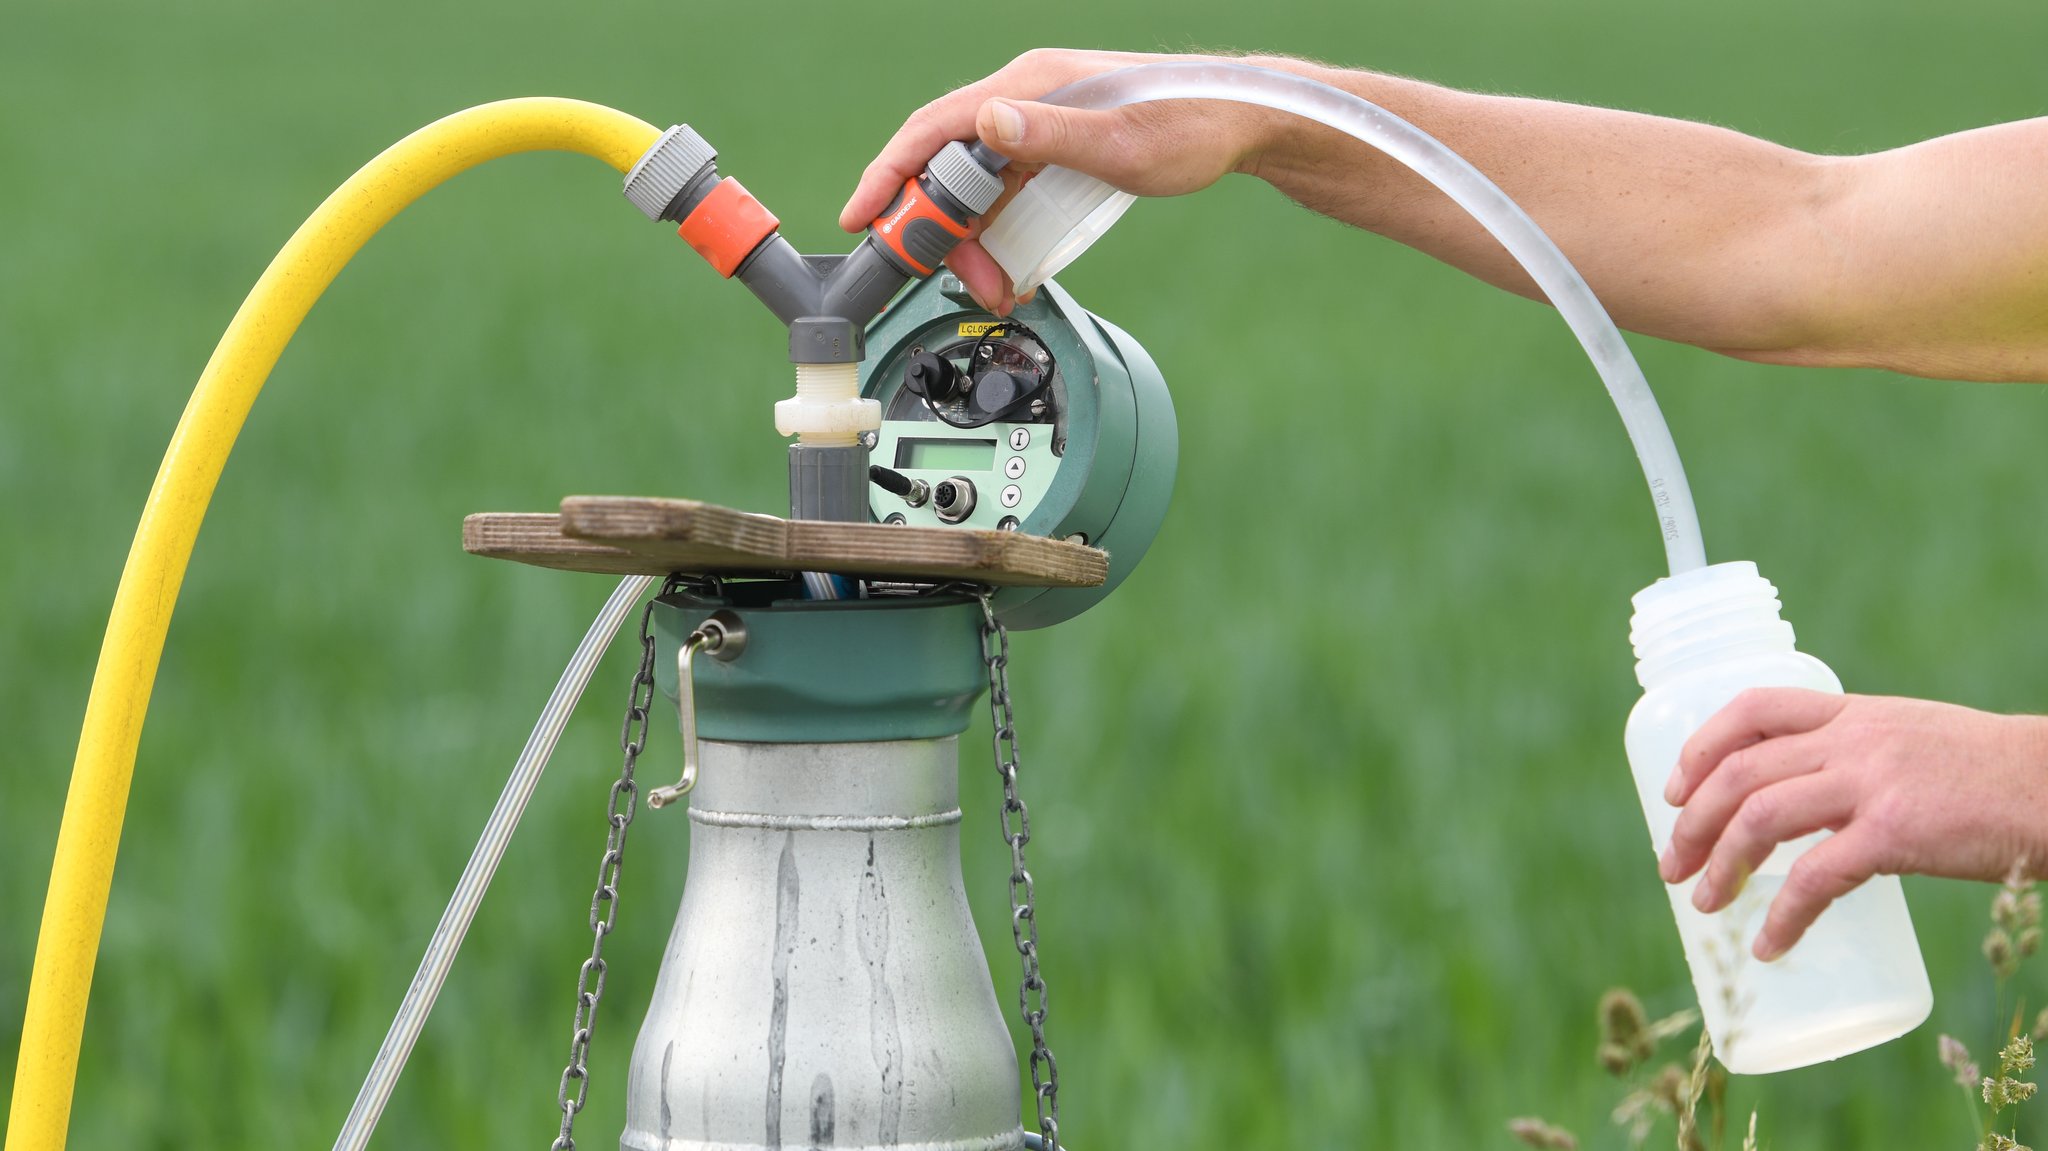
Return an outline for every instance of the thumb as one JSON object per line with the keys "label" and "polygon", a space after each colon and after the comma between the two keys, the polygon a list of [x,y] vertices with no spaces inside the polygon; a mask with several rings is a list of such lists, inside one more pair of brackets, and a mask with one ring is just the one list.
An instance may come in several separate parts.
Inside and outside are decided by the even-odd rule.
{"label": "thumb", "polygon": [[1127,160],[1116,142],[1120,135],[1116,114],[1031,102],[993,98],[983,103],[975,124],[981,140],[1011,160],[1034,165],[1055,164],[1107,179]]}

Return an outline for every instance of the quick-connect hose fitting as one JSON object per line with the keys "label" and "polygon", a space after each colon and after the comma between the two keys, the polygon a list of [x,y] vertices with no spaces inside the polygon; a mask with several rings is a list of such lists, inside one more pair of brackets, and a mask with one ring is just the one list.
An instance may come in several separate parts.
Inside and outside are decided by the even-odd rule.
{"label": "quick-connect hose fitting", "polygon": [[622,194],[652,221],[678,223],[678,234],[723,277],[732,278],[764,244],[775,237],[780,220],[733,178],[720,178],[716,165],[716,150],[687,124],[669,128],[626,175]]}
{"label": "quick-connect hose fitting", "polygon": [[717,175],[715,168],[716,151],[703,137],[684,123],[668,128],[624,177],[623,195],[651,221],[680,222],[708,192]]}
{"label": "quick-connect hose fitting", "polygon": [[882,408],[876,399],[861,398],[857,363],[796,363],[796,395],[775,403],[774,415],[777,432],[783,436],[797,435],[801,444],[821,446],[847,446],[856,443],[860,432],[880,429]]}
{"label": "quick-connect hose fitting", "polygon": [[969,233],[973,220],[987,211],[1002,194],[1003,182],[998,172],[982,165],[964,144],[954,141],[934,156],[923,173],[910,177],[871,225],[867,239],[905,276],[920,277],[932,275],[949,252]]}

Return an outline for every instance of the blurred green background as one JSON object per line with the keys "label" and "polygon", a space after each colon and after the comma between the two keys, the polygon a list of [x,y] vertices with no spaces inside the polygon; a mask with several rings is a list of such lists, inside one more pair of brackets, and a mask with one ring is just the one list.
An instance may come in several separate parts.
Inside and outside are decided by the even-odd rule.
{"label": "blurred green background", "polygon": [[[1262,184],[1232,179],[1198,197],[1143,203],[1062,282],[1149,347],[1176,390],[1184,449],[1174,511],[1143,569],[1107,604],[1058,630],[1019,636],[1016,672],[1067,1130],[1078,1151],[1137,1146],[1506,1146],[1502,1121],[1530,1111],[1597,1132],[1615,1092],[1592,1062],[1594,998],[1624,982],[1667,1011],[1691,995],[1619,746],[1634,687],[1627,596],[1658,575],[1662,554],[1631,454],[1596,380],[1553,313],[1291,206]],[[568,492],[676,494],[777,511],[784,463],[766,408],[790,386],[774,321],[620,201],[614,174],[579,156],[496,162],[409,209],[340,278],[285,356],[227,471],[182,597],[145,734],[86,1037],[73,1147],[325,1147],[337,1127],[534,712],[611,581],[466,558],[458,522],[470,510],[547,509]],[[701,128],[803,249],[843,249],[833,220],[859,169],[914,106],[1034,45],[1290,51],[1472,86],[1702,118],[1818,151],[1865,151],[2044,110],[2039,0],[1774,0],[1238,4],[965,6],[127,3],[84,6],[13,4],[0,40],[0,484],[7,505],[0,630],[0,1048],[12,1053],[72,749],[104,618],[137,512],[190,385],[240,298],[293,226],[361,161],[426,120],[493,97],[569,94]],[[1857,688],[2019,711],[2048,705],[2039,589],[2048,581],[2048,392],[1761,367],[1638,339],[1694,481],[1712,556],[1755,559],[1780,586],[1803,643]],[[382,1146],[541,1146],[549,1136],[626,678],[621,647],[572,725],[384,1123]],[[1977,949],[1987,888],[1908,881],[1939,1004],[1923,1031],[1885,1049],[1737,1088],[1776,1147],[1968,1145],[1932,1050],[1936,1030],[1984,1036],[1993,1010]],[[683,820],[636,824],[584,1143],[606,1147],[618,1132],[625,1061],[682,882]],[[991,774],[980,728],[966,736],[968,877],[999,986],[1012,985]],[[651,774],[678,755],[661,727]]]}

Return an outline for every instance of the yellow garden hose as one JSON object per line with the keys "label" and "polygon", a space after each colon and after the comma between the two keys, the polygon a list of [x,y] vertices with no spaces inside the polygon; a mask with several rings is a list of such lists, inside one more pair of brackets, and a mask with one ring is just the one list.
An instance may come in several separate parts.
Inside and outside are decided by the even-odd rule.
{"label": "yellow garden hose", "polygon": [[566,99],[528,98],[486,104],[457,113],[413,132],[361,168],[323,202],[282,247],[238,310],[201,375],[164,455],[124,566],[91,688],[63,816],[32,972],[7,1128],[6,1151],[60,1151],[65,1142],[85,1013],[139,739],[169,622],[205,510],[243,422],[284,347],[327,285],[375,232],[426,191],[476,164],[512,153],[549,150],[582,152],[624,173],[655,143],[659,131],[635,117],[598,105]]}

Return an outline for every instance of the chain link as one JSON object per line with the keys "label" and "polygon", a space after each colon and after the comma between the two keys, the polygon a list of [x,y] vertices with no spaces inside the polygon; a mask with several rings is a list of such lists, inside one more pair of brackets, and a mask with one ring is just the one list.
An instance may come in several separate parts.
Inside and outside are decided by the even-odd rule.
{"label": "chain link", "polygon": [[1058,1067],[1046,1040],[1044,1026],[1049,1013],[1048,990],[1039,965],[1039,943],[1033,879],[1027,867],[1025,849],[1031,838],[1029,812],[1018,791],[1019,764],[1015,720],[1007,677],[1009,646],[1007,631],[994,615],[987,591],[978,593],[983,615],[982,652],[988,674],[995,763],[1002,782],[1001,833],[1011,852],[1010,896],[1014,942],[1021,959],[1022,977],[1018,994],[1019,1012],[1033,1036],[1030,1063],[1039,1130],[1047,1149],[1059,1149]]}
{"label": "chain link", "polygon": [[[655,643],[651,621],[656,599],[650,598],[643,611],[640,630],[641,656],[629,693],[629,704],[621,730],[622,771],[610,790],[607,838],[587,922],[593,937],[591,956],[582,963],[579,973],[569,1058],[561,1077],[557,1100],[562,1116],[559,1134],[551,1145],[551,1151],[574,1151],[574,1121],[587,1102],[589,1049],[597,1008],[604,993],[608,966],[601,952],[615,924],[619,881],[627,833],[636,812],[638,789],[635,777],[637,759],[646,746],[650,713],[655,693]],[[673,578],[661,589],[663,595],[677,586]]]}

